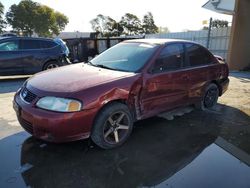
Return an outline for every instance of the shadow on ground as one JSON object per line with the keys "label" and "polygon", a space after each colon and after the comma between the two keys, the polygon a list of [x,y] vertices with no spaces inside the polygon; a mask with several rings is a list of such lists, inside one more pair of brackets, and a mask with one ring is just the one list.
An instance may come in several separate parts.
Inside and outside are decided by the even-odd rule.
{"label": "shadow on ground", "polygon": [[[0,140],[1,159],[0,178],[1,176],[0,187],[78,187],[149,187],[153,186],[164,187],[195,187],[199,186],[206,187],[249,187],[250,169],[248,165],[250,164],[249,156],[250,152],[250,120],[248,115],[234,108],[219,104],[215,110],[203,112],[199,111],[195,111],[170,121],[163,118],[155,117],[143,121],[137,122],[131,137],[123,146],[117,149],[109,150],[103,150],[95,146],[90,140],[80,141],[64,144],[54,144],[42,142],[30,136],[24,132],[12,135]],[[223,140],[222,146],[217,139]]]}

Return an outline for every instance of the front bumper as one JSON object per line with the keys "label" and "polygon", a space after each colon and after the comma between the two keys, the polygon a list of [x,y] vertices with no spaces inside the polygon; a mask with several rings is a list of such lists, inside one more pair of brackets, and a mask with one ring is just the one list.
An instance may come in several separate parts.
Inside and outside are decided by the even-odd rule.
{"label": "front bumper", "polygon": [[19,122],[24,129],[35,137],[46,141],[59,143],[62,142],[66,142],[78,140],[85,139],[89,137],[94,118],[97,112],[96,108],[88,110],[84,110],[79,112],[69,113],[60,113],[48,111],[36,108],[34,104],[29,104],[22,100],[18,93],[14,96],[13,106],[16,112],[17,118]]}

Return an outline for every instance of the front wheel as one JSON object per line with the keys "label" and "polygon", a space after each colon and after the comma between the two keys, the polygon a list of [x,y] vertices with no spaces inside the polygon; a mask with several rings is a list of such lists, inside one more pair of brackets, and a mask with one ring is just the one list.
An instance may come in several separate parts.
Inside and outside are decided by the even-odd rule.
{"label": "front wheel", "polygon": [[130,112],[128,108],[125,104],[117,103],[112,103],[103,108],[96,118],[93,129],[91,135],[91,137],[94,143],[100,147],[104,149],[111,149],[117,147],[121,145],[127,140],[130,135],[132,131],[133,125],[133,120]]}

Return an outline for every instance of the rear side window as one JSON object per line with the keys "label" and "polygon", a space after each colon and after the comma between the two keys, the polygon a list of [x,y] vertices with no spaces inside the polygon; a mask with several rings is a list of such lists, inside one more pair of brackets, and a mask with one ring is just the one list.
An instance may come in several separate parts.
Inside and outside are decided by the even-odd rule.
{"label": "rear side window", "polygon": [[166,46],[161,52],[155,63],[153,70],[154,73],[158,73],[167,71],[180,69],[182,67],[184,60],[184,51],[183,44],[170,44]]}
{"label": "rear side window", "polygon": [[51,48],[57,46],[58,44],[52,41],[46,40],[48,41],[44,40],[39,40],[40,46],[40,47],[44,49],[47,48]]}
{"label": "rear side window", "polygon": [[0,51],[15,51],[19,49],[19,44],[18,40],[14,40],[12,41],[8,41],[0,42]]}
{"label": "rear side window", "polygon": [[211,54],[207,52],[204,48],[198,45],[194,44],[186,44],[186,49],[188,57],[189,62],[189,66],[199,66],[203,65],[212,64],[213,62],[213,58]]}
{"label": "rear side window", "polygon": [[28,49],[40,49],[40,44],[38,40],[33,40],[27,39],[29,40],[21,40],[21,49],[27,50]]}

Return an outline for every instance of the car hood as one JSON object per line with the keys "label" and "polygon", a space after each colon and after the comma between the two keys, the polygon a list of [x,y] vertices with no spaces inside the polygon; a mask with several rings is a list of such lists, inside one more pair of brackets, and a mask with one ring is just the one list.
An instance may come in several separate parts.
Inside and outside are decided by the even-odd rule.
{"label": "car hood", "polygon": [[35,75],[28,81],[28,87],[31,87],[41,91],[48,92],[61,92],[63,93],[79,91],[85,89],[99,85],[126,77],[129,77],[135,75],[135,73],[117,71],[101,68],[96,67],[81,63],[72,65],[62,67],[47,71],[42,72]]}

